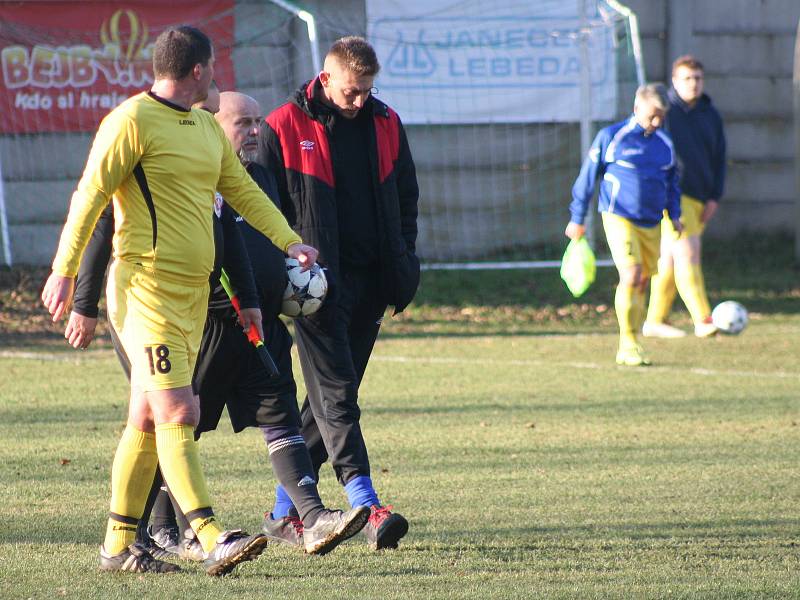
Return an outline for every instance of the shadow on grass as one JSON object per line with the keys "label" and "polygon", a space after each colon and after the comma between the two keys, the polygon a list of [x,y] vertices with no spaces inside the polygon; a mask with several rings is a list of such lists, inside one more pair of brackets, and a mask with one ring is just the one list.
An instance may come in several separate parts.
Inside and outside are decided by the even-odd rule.
{"label": "shadow on grass", "polygon": [[[502,527],[493,526],[466,530],[449,530],[445,536],[427,531],[423,525],[414,527],[411,535],[402,546],[401,552],[431,553],[446,561],[448,553],[461,557],[465,551],[476,552],[495,561],[519,561],[520,554],[557,552],[561,556],[570,552],[584,556],[592,552],[620,552],[620,544],[635,543],[639,549],[646,551],[665,549],[688,550],[696,543],[702,543],[702,555],[733,552],[737,549],[758,545],[765,540],[774,540],[776,548],[788,545],[783,541],[800,528],[800,519],[734,519],[722,521],[696,520],[682,520],[655,522],[631,522],[608,524]],[[0,544],[66,544],[62,519],[18,519],[0,533]],[[74,531],[68,542],[76,544],[98,544],[102,536],[102,529],[90,530],[81,527]],[[788,546],[800,553],[800,546],[790,541]]]}
{"label": "shadow on grass", "polygon": [[[524,526],[510,528],[492,527],[449,531],[445,537],[427,533],[423,527],[415,528],[414,535],[417,551],[441,551],[449,546],[454,551],[468,547],[490,555],[505,554],[512,556],[519,551],[568,550],[583,553],[593,549],[611,550],[610,541],[672,541],[664,547],[678,546],[693,541],[718,540],[722,543],[737,542],[749,542],[771,538],[782,539],[794,537],[790,534],[800,528],[800,519],[734,519],[721,521],[699,520],[681,520],[657,522],[632,522],[605,524],[542,526]],[[503,539],[517,539],[535,537],[537,541],[503,545]],[[453,546],[453,538],[470,540]],[[498,544],[487,544],[485,540],[498,540]],[[800,544],[789,543],[800,552]],[[581,545],[573,545],[577,538],[581,540]],[[707,546],[710,552],[714,550],[713,546]]]}
{"label": "shadow on grass", "polygon": [[[462,339],[491,337],[514,338],[562,337],[566,338],[578,336],[610,334],[615,332],[610,330],[606,332],[599,332],[596,326],[571,327],[568,331],[564,329],[526,329],[513,325],[501,328],[491,327],[477,331],[468,329],[474,326],[470,323],[458,324],[432,321],[427,324],[438,329],[430,330],[425,329],[426,323],[413,323],[404,330],[396,331],[390,329],[381,332],[380,339],[397,339],[444,338]],[[466,331],[447,330],[455,327],[463,327]],[[531,324],[531,328],[537,326]]]}

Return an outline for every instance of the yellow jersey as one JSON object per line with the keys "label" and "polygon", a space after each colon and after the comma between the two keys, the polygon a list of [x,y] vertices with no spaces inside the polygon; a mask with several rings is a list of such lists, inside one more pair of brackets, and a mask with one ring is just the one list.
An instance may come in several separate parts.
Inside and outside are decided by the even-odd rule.
{"label": "yellow jersey", "polygon": [[223,195],[228,203],[254,227],[269,237],[277,247],[285,251],[290,245],[301,241],[280,212],[246,172],[214,116],[201,109],[186,110],[146,91],[128,99],[106,116],[101,123],[92,146],[83,175],[72,198],[67,219],[53,264],[53,271],[59,275],[74,277],[86,245],[102,210],[113,196],[115,222],[114,258],[143,267],[156,276],[160,275],[193,284],[206,282],[214,263],[212,218],[215,190]]}

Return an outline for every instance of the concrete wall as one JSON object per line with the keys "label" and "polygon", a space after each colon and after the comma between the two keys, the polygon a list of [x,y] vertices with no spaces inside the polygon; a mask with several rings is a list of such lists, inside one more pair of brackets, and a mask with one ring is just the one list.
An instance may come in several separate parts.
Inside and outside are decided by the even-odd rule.
{"label": "concrete wall", "polygon": [[[723,207],[708,234],[729,237],[742,230],[773,231],[795,229],[794,150],[792,139],[792,74],[794,41],[800,10],[799,0],[625,0],[639,17],[648,80],[669,81],[670,62],[679,54],[693,52],[706,64],[706,89],[724,117],[729,144],[729,173]],[[563,127],[557,131],[533,125],[503,130],[475,127],[456,137],[444,127],[409,127],[409,137],[418,165],[422,190],[421,247],[433,248],[434,240],[448,243],[453,258],[467,255],[479,246],[489,255],[514,246],[515,241],[528,247],[544,245],[560,238],[567,215],[565,206],[579,160],[577,131]],[[14,256],[17,263],[47,264],[52,258],[70,194],[85,162],[91,138],[88,134],[53,134],[0,139],[0,150]],[[286,23],[264,2],[239,0],[236,5],[236,48],[237,87],[257,98],[266,111],[281,103],[292,88],[313,74],[309,53],[302,44],[290,43],[306,35],[299,23]],[[302,3],[319,18],[321,49],[343,34],[366,32],[365,0],[313,0]],[[481,217],[488,207],[482,201],[499,188],[509,200],[492,206],[493,226],[489,227]],[[512,147],[519,152],[500,166],[490,161]],[[457,208],[446,206],[447,193],[459,189]],[[473,166],[466,177],[455,161]],[[274,24],[271,36],[264,35],[265,23]],[[556,161],[557,152],[571,156],[567,161]],[[546,183],[537,174],[537,169],[548,171]],[[436,249],[429,259],[441,260]]]}
{"label": "concrete wall", "polygon": [[625,4],[637,13],[640,23],[648,79],[669,82],[672,59],[684,53],[693,53],[704,63],[706,70],[706,90],[724,118],[728,143],[728,175],[722,209],[709,228],[709,235],[728,237],[742,230],[771,232],[781,230],[796,231],[798,226],[795,208],[792,81],[794,46],[800,10],[799,0],[625,0]]}

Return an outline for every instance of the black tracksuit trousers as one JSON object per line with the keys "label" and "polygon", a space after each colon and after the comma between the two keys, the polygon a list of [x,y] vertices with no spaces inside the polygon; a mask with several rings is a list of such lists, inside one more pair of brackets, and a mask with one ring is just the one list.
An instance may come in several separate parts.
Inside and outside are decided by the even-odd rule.
{"label": "black tracksuit trousers", "polygon": [[343,266],[337,288],[332,290],[333,302],[325,302],[317,313],[295,321],[295,335],[301,364],[308,394],[301,409],[302,431],[316,473],[329,457],[338,480],[343,485],[357,475],[370,475],[369,460],[359,421],[358,390],[378,334],[387,305],[382,297],[376,269],[347,268]]}

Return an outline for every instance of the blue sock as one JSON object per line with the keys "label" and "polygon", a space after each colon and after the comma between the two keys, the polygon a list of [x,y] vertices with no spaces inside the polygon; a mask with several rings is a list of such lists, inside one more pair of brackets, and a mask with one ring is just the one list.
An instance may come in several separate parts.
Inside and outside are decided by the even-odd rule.
{"label": "blue sock", "polygon": [[294,510],[294,506],[289,496],[283,487],[280,484],[276,486],[276,498],[274,507],[272,511],[272,517],[275,519],[279,519],[288,516],[290,510]]}
{"label": "blue sock", "polygon": [[370,476],[359,475],[349,481],[344,487],[346,493],[351,507],[364,506],[380,505],[379,499],[372,485]]}

